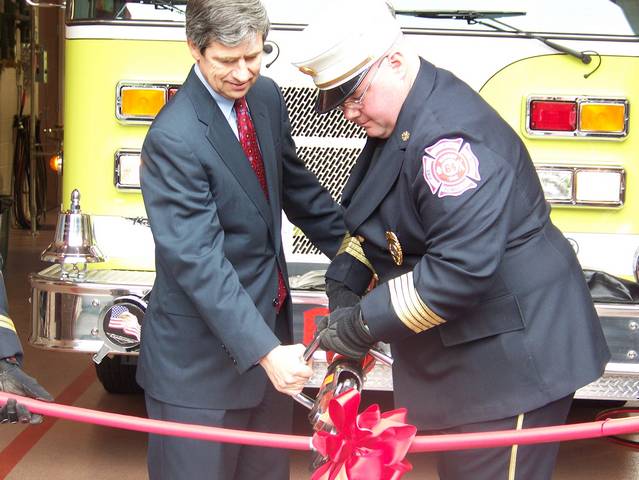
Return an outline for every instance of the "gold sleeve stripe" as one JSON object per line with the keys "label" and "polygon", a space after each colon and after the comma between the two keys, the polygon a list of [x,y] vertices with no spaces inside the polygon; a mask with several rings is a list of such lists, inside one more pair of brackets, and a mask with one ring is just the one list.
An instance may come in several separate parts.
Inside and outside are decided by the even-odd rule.
{"label": "gold sleeve stripe", "polygon": [[416,333],[418,333],[426,329],[421,324],[413,319],[413,317],[407,314],[405,306],[402,301],[401,291],[398,292],[399,283],[394,279],[388,282],[391,303],[396,314],[403,323],[411,330]]}
{"label": "gold sleeve stripe", "polygon": [[13,331],[15,333],[17,333],[14,324],[11,319],[3,315],[0,315],[0,328],[6,328]]}
{"label": "gold sleeve stripe", "polygon": [[400,320],[410,329],[416,333],[419,333],[446,322],[445,320],[432,311],[422,300],[414,286],[413,277],[413,273],[409,272],[389,281],[388,285],[391,299],[391,303],[396,314]]}
{"label": "gold sleeve stripe", "polygon": [[340,247],[337,253],[337,255],[344,253],[349,254],[362,263],[372,272],[375,273],[375,271],[372,265],[366,257],[360,242],[356,237],[352,237],[348,232],[344,238]]}
{"label": "gold sleeve stripe", "polygon": [[429,318],[434,325],[439,325],[447,321],[441,317],[431,310],[428,305],[424,303],[414,286],[413,272],[412,271],[405,274],[408,278],[407,281],[410,286],[409,292],[414,300],[414,304],[418,309],[421,315],[425,318]]}

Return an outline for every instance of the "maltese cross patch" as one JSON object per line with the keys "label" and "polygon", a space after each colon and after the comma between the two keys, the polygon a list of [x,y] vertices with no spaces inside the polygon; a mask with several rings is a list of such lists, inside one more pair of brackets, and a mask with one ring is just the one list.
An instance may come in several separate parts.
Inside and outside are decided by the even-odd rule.
{"label": "maltese cross patch", "polygon": [[481,180],[479,172],[479,162],[468,143],[464,144],[462,137],[454,139],[442,139],[432,146],[425,148],[426,155],[423,156],[423,175],[433,194],[437,193],[440,198],[446,196],[458,196],[477,186],[477,182]]}

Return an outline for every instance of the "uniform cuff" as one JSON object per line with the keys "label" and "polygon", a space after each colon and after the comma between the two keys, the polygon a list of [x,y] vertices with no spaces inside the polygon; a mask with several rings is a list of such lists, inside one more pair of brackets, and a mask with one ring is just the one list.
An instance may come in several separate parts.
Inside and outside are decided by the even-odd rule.
{"label": "uniform cuff", "polygon": [[348,254],[339,254],[330,264],[325,274],[326,278],[334,280],[342,283],[359,296],[362,296],[366,291],[373,277],[372,272],[362,263],[356,260]]}

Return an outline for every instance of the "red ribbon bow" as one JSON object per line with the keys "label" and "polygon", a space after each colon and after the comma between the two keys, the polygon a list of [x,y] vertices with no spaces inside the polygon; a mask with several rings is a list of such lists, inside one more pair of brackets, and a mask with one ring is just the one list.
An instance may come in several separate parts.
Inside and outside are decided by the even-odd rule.
{"label": "red ribbon bow", "polygon": [[315,449],[329,460],[313,473],[311,480],[396,480],[401,478],[403,474],[412,470],[412,465],[404,459],[416,433],[416,427],[405,423],[406,409],[397,409],[382,414],[377,404],[372,405],[359,415],[357,414],[360,403],[360,393],[354,388],[332,399],[329,405],[329,414],[337,433],[333,434],[321,431],[314,434],[312,442]]}

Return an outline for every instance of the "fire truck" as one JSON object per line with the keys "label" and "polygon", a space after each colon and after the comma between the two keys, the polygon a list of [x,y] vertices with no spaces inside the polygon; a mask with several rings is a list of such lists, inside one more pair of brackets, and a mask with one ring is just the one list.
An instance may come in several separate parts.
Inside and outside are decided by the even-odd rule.
{"label": "fire truck", "polygon": [[[624,9],[610,0],[518,1],[394,1],[405,36],[424,58],[456,74],[482,95],[521,136],[535,163],[555,222],[572,243],[586,274],[615,280],[623,292],[593,297],[613,356],[602,378],[578,391],[577,398],[625,401],[639,399],[639,298],[637,294],[639,238],[639,117],[633,110],[639,105],[639,39]],[[185,43],[184,22],[185,0],[67,0],[65,37],[64,138],[61,198],[63,203],[54,240],[41,256],[53,265],[30,275],[33,329],[30,343],[37,347],[92,355],[100,381],[109,392],[133,392],[139,390],[134,378],[141,328],[154,277],[154,248],[139,186],[140,149],[152,119],[179,88],[193,62]],[[320,1],[266,0],[272,26],[265,44],[262,73],[276,80],[286,97],[298,154],[337,199],[365,139],[364,131],[344,120],[339,111],[318,117],[313,110],[315,91],[309,77],[296,70],[290,61],[297,38]],[[311,342],[317,317],[328,314],[322,277],[328,262],[297,229],[284,220],[282,234],[289,267],[297,341]],[[391,368],[379,362],[367,375],[365,389],[392,390]],[[312,387],[320,384],[326,370],[325,356],[317,352]]]}

